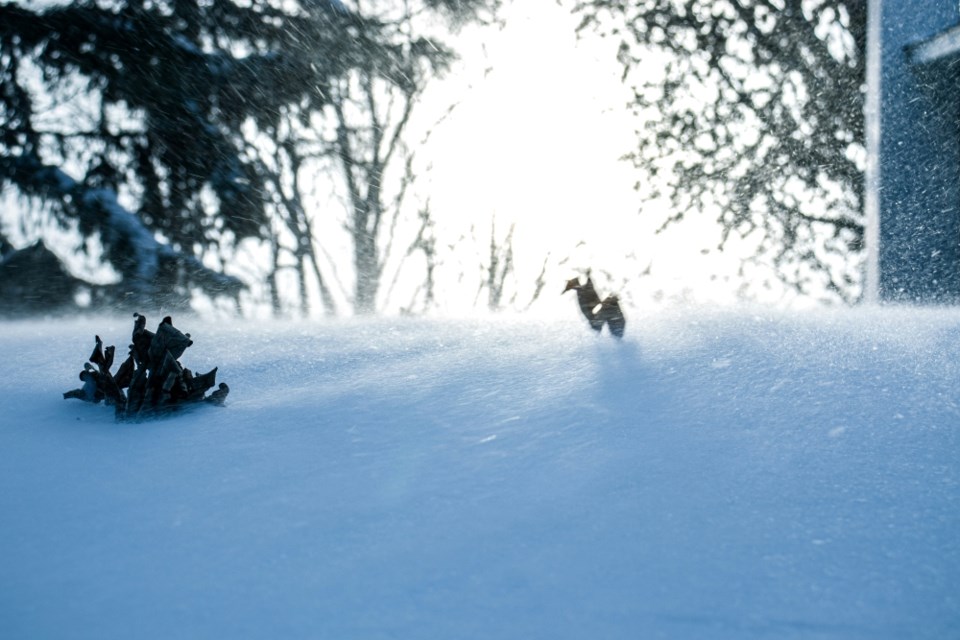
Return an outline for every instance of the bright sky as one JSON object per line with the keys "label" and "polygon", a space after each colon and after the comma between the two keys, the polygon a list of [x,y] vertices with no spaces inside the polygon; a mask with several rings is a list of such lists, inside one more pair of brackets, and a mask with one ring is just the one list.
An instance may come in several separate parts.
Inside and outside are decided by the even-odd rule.
{"label": "bright sky", "polygon": [[[507,6],[504,30],[485,29],[482,46],[463,41],[464,68],[433,97],[446,103],[461,99],[452,117],[432,133],[428,153],[434,163],[429,184],[433,212],[454,235],[470,233],[471,223],[481,225],[482,238],[489,238],[490,218],[496,215],[498,236],[504,234],[512,221],[517,223],[514,246],[520,285],[532,284],[548,253],[551,257],[551,284],[591,267],[601,294],[615,289],[632,305],[644,305],[656,298],[720,301],[731,300],[732,286],[722,279],[735,273],[740,263],[731,256],[703,255],[702,250],[716,245],[719,237],[715,225],[698,222],[680,225],[661,235],[653,234],[663,219],[664,203],[642,202],[633,188],[638,173],[618,158],[635,148],[635,124],[624,107],[630,95],[621,83],[615,41],[589,37],[578,41],[575,31],[578,19],[557,4],[524,2]],[[472,300],[475,288],[459,292]],[[650,267],[650,275],[640,277]]]}
{"label": "bright sky", "polygon": [[[451,117],[434,127],[427,147],[417,153],[429,159],[433,169],[419,175],[418,191],[429,194],[445,261],[437,271],[437,290],[446,311],[466,312],[483,303],[485,292],[477,299],[481,265],[487,258],[491,224],[495,219],[497,235],[502,240],[513,223],[518,308],[528,303],[541,268],[547,261],[547,287],[534,310],[550,313],[573,302],[558,295],[565,280],[591,268],[600,294],[619,293],[625,307],[646,308],[658,300],[730,301],[734,296],[739,261],[733,252],[703,254],[701,250],[718,244],[717,226],[701,219],[683,223],[658,236],[654,232],[666,216],[667,204],[642,200],[632,187],[639,174],[619,158],[636,146],[635,122],[625,107],[630,94],[621,82],[615,42],[589,35],[579,41],[575,31],[578,19],[554,2],[516,2],[505,6],[506,27],[475,30],[454,42],[464,61],[428,95],[417,112],[429,126],[453,103],[458,103]],[[336,264],[350,264],[349,250],[339,220],[331,220],[332,228],[318,232]],[[349,285],[353,275],[338,273],[341,288]],[[339,236],[344,246],[330,243]],[[407,302],[396,299],[391,306]]]}

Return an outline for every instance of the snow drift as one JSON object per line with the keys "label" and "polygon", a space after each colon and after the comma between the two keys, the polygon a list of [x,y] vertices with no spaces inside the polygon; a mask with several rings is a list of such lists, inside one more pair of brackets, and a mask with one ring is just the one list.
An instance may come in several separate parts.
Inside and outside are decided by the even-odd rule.
{"label": "snow drift", "polygon": [[550,324],[519,320],[435,321],[408,319],[322,323],[230,324],[176,317],[177,325],[196,336],[189,360],[199,371],[217,365],[232,387],[226,408],[206,407],[142,424],[116,424],[110,408],[62,400],[97,333],[124,352],[130,318],[4,323],[2,335],[0,455],[0,565],[0,637],[13,638],[327,637],[341,638],[942,638],[960,635],[960,509],[958,503],[958,312],[886,309],[806,314],[687,312],[631,317],[623,342],[595,335],[576,318]]}

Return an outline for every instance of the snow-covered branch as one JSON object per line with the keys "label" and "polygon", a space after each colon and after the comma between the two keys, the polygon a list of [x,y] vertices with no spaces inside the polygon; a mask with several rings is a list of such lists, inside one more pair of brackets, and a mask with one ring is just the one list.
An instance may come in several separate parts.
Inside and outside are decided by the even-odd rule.
{"label": "snow-covered branch", "polygon": [[149,300],[157,291],[157,281],[162,278],[173,278],[175,283],[181,275],[189,285],[198,286],[211,295],[235,295],[245,286],[239,279],[208,268],[198,259],[158,240],[136,215],[121,205],[114,190],[100,187],[91,187],[73,178],[58,167],[46,164],[33,154],[4,159],[0,180],[10,180],[25,194],[37,197],[58,207],[66,217],[76,219],[82,226],[98,230],[107,259],[122,277],[122,286],[125,292],[143,300]]}

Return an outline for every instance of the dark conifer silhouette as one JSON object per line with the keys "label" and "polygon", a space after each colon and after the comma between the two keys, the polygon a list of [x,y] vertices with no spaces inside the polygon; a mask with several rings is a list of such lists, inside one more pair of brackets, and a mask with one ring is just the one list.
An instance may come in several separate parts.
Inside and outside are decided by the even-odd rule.
{"label": "dark conifer silhouette", "polygon": [[[868,4],[862,0],[617,0],[581,0],[567,3],[581,19],[580,31],[596,30],[611,41],[610,56],[622,64],[623,79],[633,97],[632,111],[636,117],[634,150],[624,156],[640,173],[631,181],[670,199],[660,230],[688,221],[695,212],[722,226],[719,249],[748,236],[755,252],[747,261],[773,266],[783,283],[811,297],[831,296],[853,303],[862,295],[865,222],[865,189],[863,151],[867,146],[864,112],[867,76]],[[642,72],[653,54],[658,60],[657,76]],[[711,235],[707,249],[714,250],[717,241]],[[743,282],[749,292],[755,283]]]}
{"label": "dark conifer silhouette", "polygon": [[606,323],[610,333],[619,339],[623,337],[625,326],[625,318],[620,307],[618,295],[610,295],[601,301],[588,272],[586,283],[582,284],[577,277],[568,280],[562,294],[572,289],[576,291],[579,308],[593,330],[600,332]]}

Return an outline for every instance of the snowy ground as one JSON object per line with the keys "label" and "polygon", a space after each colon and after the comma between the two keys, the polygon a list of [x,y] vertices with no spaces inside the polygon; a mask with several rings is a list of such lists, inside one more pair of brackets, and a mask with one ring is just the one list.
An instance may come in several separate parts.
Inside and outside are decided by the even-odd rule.
{"label": "snowy ground", "polygon": [[175,319],[197,342],[181,360],[196,371],[217,365],[232,389],[228,405],[144,424],[116,424],[108,408],[62,399],[92,347],[94,332],[124,352],[133,318],[0,324],[0,514],[0,638],[630,638],[957,638],[960,631],[960,313],[952,311],[852,311],[801,315],[684,312],[631,318],[624,342],[594,336],[572,316],[565,322],[384,320],[346,323],[218,325],[190,318]]}

